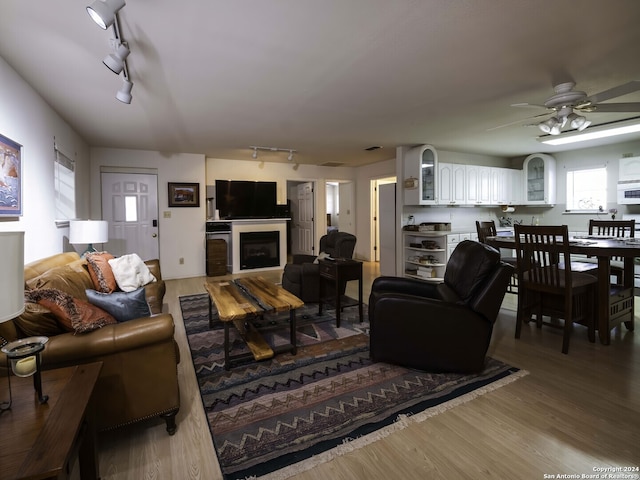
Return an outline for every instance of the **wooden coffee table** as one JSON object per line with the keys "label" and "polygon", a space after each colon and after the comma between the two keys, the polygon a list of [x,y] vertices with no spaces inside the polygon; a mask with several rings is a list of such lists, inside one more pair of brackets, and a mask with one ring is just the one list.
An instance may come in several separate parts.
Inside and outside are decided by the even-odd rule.
{"label": "wooden coffee table", "polygon": [[[43,393],[50,397],[45,405],[38,402],[35,392],[32,378],[11,377],[12,401],[11,409],[0,414],[0,479],[49,479],[68,478],[68,470],[77,453],[82,480],[99,478],[93,415],[90,400],[103,362],[99,362],[41,372]],[[7,392],[6,377],[0,383],[0,392]]]}
{"label": "wooden coffee table", "polygon": [[[271,358],[277,353],[290,352],[295,355],[297,351],[296,340],[296,317],[295,310],[305,305],[300,299],[281,287],[259,276],[226,281],[206,282],[204,285],[209,295],[209,316],[210,328],[213,323],[213,304],[217,308],[219,319],[224,323],[224,337],[225,369],[229,371],[232,363],[249,358],[259,361]],[[270,347],[251,321],[257,318],[261,318],[264,314],[290,311],[290,343],[277,347]],[[233,323],[250,350],[250,353],[231,356],[229,342],[229,327]]]}

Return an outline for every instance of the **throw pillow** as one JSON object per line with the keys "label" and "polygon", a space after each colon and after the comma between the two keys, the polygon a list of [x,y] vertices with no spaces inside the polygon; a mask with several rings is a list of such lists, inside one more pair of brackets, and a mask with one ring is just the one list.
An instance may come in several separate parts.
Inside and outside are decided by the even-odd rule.
{"label": "throw pillow", "polygon": [[151,273],[148,267],[137,254],[128,254],[114,259],[108,260],[119,288],[125,292],[131,292],[149,283],[156,281],[155,277]]}
{"label": "throw pillow", "polygon": [[144,287],[131,292],[116,292],[109,294],[102,293],[92,290],[87,290],[86,293],[89,302],[97,306],[111,314],[118,322],[123,322],[137,318],[146,317],[152,315],[147,301]]}
{"label": "throw pillow", "polygon": [[73,299],[74,303],[80,317],[74,322],[72,324],[76,333],[81,333],[90,332],[106,325],[116,324],[117,320],[110,314],[104,310],[90,303],[80,299]]}
{"label": "throw pillow", "polygon": [[89,274],[90,274],[95,290],[104,293],[111,293],[117,289],[117,283],[111,267],[108,262],[110,260],[114,258],[114,256],[107,252],[94,252],[86,254],[85,258],[87,262]]}
{"label": "throw pillow", "polygon": [[52,312],[64,330],[70,332],[81,333],[88,332],[109,324],[114,324],[118,322],[108,313],[80,299],[75,299],[68,294],[56,289],[38,289],[25,292],[25,299],[31,302],[35,302],[43,306]]}

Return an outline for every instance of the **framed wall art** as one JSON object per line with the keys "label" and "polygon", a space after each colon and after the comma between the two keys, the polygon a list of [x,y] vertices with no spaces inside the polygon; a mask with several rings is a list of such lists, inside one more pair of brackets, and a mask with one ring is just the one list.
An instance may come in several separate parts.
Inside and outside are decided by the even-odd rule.
{"label": "framed wall art", "polygon": [[22,216],[22,146],[6,137],[0,134],[0,216]]}
{"label": "framed wall art", "polygon": [[168,207],[200,207],[199,187],[199,183],[176,183],[168,182]]}

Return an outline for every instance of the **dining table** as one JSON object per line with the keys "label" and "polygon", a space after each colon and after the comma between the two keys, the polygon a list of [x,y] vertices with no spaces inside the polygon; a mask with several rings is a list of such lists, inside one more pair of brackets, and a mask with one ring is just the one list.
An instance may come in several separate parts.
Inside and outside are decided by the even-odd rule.
{"label": "dining table", "polygon": [[[605,345],[610,345],[612,328],[623,323],[629,331],[634,329],[634,257],[640,257],[640,239],[616,237],[601,235],[576,235],[569,238],[570,250],[571,255],[582,255],[597,259],[597,300],[596,325],[600,342]],[[610,265],[612,257],[619,257],[623,259],[624,265],[623,281],[621,285],[611,285],[611,272]],[[496,248],[510,249],[515,250],[516,244],[514,236],[491,236],[486,238],[486,243]]]}

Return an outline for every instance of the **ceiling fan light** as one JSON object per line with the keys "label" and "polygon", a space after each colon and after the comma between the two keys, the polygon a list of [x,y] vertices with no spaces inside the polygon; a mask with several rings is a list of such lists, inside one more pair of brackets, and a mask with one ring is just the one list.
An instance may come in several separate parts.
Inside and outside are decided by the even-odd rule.
{"label": "ceiling fan light", "polygon": [[591,126],[591,121],[590,121],[585,118],[585,121],[579,126],[577,128],[578,131],[582,131],[586,129],[590,124]]}
{"label": "ceiling fan light", "polygon": [[106,56],[102,62],[112,71],[117,74],[121,73],[124,67],[124,62],[130,53],[129,49],[125,44],[120,44],[115,52]]}
{"label": "ceiling fan light", "polygon": [[88,13],[95,23],[99,25],[102,29],[106,29],[114,23],[116,13],[125,6],[125,0],[95,0],[90,6],[86,7]]}
{"label": "ceiling fan light", "polygon": [[550,133],[553,134],[552,131],[559,123],[558,119],[554,117],[552,117],[540,123],[539,122],[538,126],[541,131],[548,134]]}
{"label": "ceiling fan light", "polygon": [[116,98],[123,103],[130,104],[132,99],[131,91],[133,86],[133,83],[125,79],[122,86],[118,91],[116,95]]}
{"label": "ceiling fan light", "polygon": [[570,126],[575,129],[582,130],[587,127],[583,127],[583,125],[587,122],[588,122],[586,118],[583,116],[572,114],[573,116],[574,117],[570,118],[571,122],[570,121]]}

